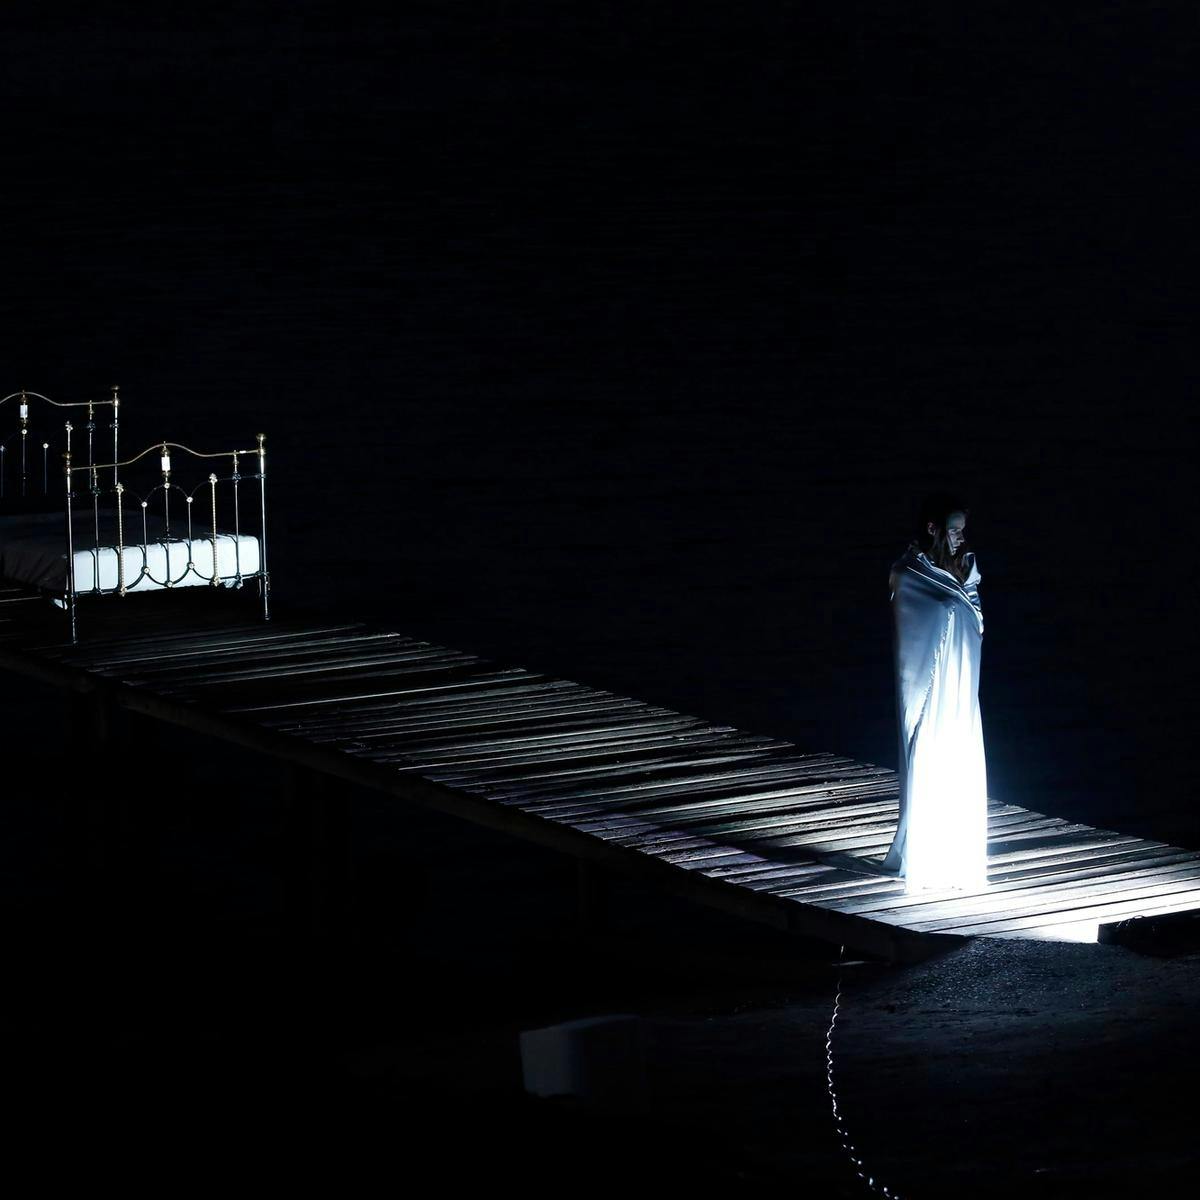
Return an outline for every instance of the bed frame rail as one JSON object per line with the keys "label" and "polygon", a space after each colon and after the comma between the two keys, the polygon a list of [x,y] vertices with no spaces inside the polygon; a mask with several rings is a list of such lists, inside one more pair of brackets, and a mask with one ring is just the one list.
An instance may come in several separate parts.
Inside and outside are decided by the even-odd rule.
{"label": "bed frame rail", "polygon": [[[174,588],[193,576],[209,585],[241,588],[247,582],[257,580],[263,619],[270,620],[270,580],[267,555],[265,434],[259,434],[255,448],[207,453],[165,440],[151,445],[128,460],[99,464],[73,465],[70,448],[62,454],[66,491],[67,589],[62,599],[68,611],[72,644],[78,641],[78,600],[81,595],[126,595],[145,581],[162,588]],[[179,483],[171,452],[211,464],[207,476],[190,489]],[[75,513],[84,483],[93,514],[92,546],[76,546]],[[140,492],[126,484],[127,472],[157,452],[159,480]],[[90,586],[80,593],[75,568],[76,550],[92,550],[94,575]],[[116,583],[103,587],[100,572],[101,548],[116,550]],[[258,561],[255,569],[243,569],[242,533],[251,532],[258,540]],[[161,579],[153,571],[147,547],[163,545],[165,562]],[[178,570],[172,568],[172,546],[186,546],[186,560]],[[243,486],[251,487],[251,526],[244,531],[245,502]],[[101,538],[102,518],[115,522],[115,539]],[[221,568],[220,559],[232,553],[232,570]],[[135,568],[126,568],[126,551],[134,556]]]}

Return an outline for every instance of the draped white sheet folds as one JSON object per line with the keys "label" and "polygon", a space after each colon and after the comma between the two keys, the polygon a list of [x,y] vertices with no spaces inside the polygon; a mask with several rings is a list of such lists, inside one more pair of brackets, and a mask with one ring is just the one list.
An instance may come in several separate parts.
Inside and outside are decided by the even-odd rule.
{"label": "draped white sheet folds", "polygon": [[978,587],[981,576],[970,551],[963,557],[970,570],[965,583],[933,564],[924,553],[911,547],[892,567],[890,579],[899,742],[900,811],[897,832],[882,867],[905,878],[907,892],[944,888],[982,891],[987,884],[987,782],[978,692],[983,626]]}

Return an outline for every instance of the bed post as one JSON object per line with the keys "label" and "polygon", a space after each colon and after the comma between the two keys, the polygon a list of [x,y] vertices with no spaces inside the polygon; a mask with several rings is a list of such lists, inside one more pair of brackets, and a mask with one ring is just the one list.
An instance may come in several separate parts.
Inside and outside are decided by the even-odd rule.
{"label": "bed post", "polygon": [[270,579],[268,570],[267,551],[265,484],[265,434],[260,432],[257,436],[258,448],[261,522],[260,559],[260,591],[264,620],[270,620]]}
{"label": "bed post", "polygon": [[74,572],[72,481],[70,438],[72,427],[71,422],[66,422],[67,448],[63,454],[66,495],[67,583],[66,601],[69,615],[70,634],[72,645],[77,642],[76,594]]}
{"label": "bed post", "polygon": [[119,480],[119,469],[117,465],[120,459],[119,450],[119,410],[120,402],[118,394],[118,386],[114,385],[111,389],[112,395],[112,419],[111,426],[113,434],[114,489]]}

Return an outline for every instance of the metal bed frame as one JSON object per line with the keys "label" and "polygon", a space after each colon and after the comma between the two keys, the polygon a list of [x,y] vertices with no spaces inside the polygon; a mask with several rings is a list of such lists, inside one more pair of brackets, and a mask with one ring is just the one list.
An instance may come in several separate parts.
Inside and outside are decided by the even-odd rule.
{"label": "metal bed frame", "polygon": [[[255,448],[206,453],[163,439],[125,461],[119,458],[119,396],[114,386],[110,400],[62,403],[33,392],[17,392],[0,399],[0,404],[20,398],[20,499],[30,498],[29,441],[29,399],[41,400],[57,408],[86,408],[87,462],[73,462],[72,421],[66,420],[62,458],[65,492],[67,586],[61,596],[54,596],[68,612],[71,642],[78,642],[78,599],[85,595],[126,595],[146,579],[161,589],[172,589],[192,575],[211,586],[242,587],[248,581],[257,580],[263,620],[270,620],[270,579],[267,559],[265,434],[258,434]],[[252,531],[258,542],[258,564],[255,570],[242,571],[242,483],[257,484],[257,529]],[[212,471],[190,490],[176,482],[170,455],[173,449],[195,460],[228,460],[228,475]],[[113,461],[96,464],[96,407],[112,405]],[[121,474],[158,451],[160,479],[142,493],[128,487]],[[83,495],[91,499],[92,545],[77,545],[75,518]],[[93,551],[93,586],[79,591],[74,554],[80,549]],[[116,586],[100,586],[100,549],[116,551]],[[230,494],[233,531],[220,530],[217,514],[219,489]],[[218,562],[220,541],[232,536],[234,571],[221,573]],[[165,547],[165,571],[161,579],[152,572],[147,548],[153,544]],[[170,545],[186,544],[188,558],[182,570],[172,575]],[[49,440],[42,441],[42,497],[49,498]],[[161,501],[162,536],[151,538],[149,525],[151,505]],[[195,560],[196,545],[212,547],[212,573],[205,573]],[[193,514],[198,496],[206,510],[208,533],[195,533]],[[126,550],[141,550],[141,567],[132,578],[126,578]],[[0,500],[6,496],[5,476],[7,445],[15,434],[0,443]],[[116,522],[116,542],[101,542],[101,515]],[[173,493],[182,498],[184,521],[176,510],[173,534],[171,503]],[[140,525],[141,541],[126,541],[127,520],[135,529]],[[136,501],[138,508],[126,515],[128,499]],[[256,469],[248,473],[242,469],[249,458]]]}
{"label": "metal bed frame", "polygon": [[[10,401],[19,400],[17,431],[0,440],[0,501],[9,497],[7,480],[10,443],[19,435],[19,498],[28,498],[31,479],[29,467],[29,441],[31,432],[29,410],[29,400],[38,400],[59,409],[87,408],[87,417],[83,427],[87,435],[88,464],[94,463],[97,424],[96,413],[97,408],[111,407],[112,455],[114,462],[119,458],[120,408],[119,390],[115,385],[111,390],[111,397],[105,399],[61,403],[39,393],[22,390],[0,398],[0,408]],[[52,444],[49,439],[41,442],[42,458],[42,497],[49,497],[49,453]],[[73,426],[68,418],[65,423],[64,451],[70,451]]]}

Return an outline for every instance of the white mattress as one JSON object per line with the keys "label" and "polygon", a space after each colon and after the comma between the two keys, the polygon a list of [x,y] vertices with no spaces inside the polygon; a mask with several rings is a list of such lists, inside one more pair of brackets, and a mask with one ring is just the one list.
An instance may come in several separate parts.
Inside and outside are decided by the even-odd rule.
{"label": "white mattress", "polygon": [[[126,514],[122,555],[125,587],[131,592],[165,587],[169,578],[171,587],[209,585],[215,563],[212,537],[180,538],[173,522],[172,537],[167,538],[160,522],[148,523],[146,544],[129,541],[142,535],[140,512],[135,522]],[[0,516],[0,577],[61,594],[67,589],[67,553],[64,515],[60,512]],[[118,586],[118,557],[113,514],[103,514],[97,546],[93,514],[90,509],[76,514],[74,563],[76,592],[110,591]],[[227,586],[235,585],[238,574],[253,575],[259,568],[259,540],[245,533],[238,536],[218,530],[215,556],[218,575]]]}

